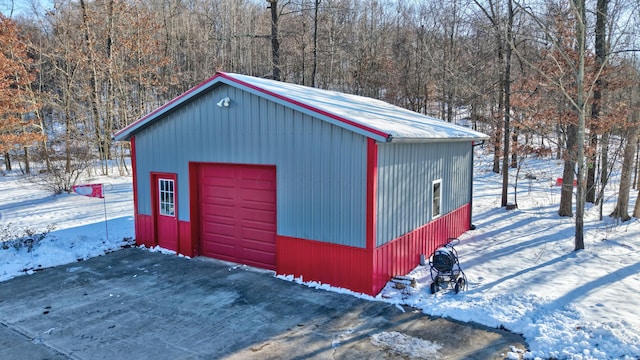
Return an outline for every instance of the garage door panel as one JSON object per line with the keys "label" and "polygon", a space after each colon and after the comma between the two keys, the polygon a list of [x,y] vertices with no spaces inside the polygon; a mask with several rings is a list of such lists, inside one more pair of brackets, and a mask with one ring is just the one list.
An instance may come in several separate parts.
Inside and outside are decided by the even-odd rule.
{"label": "garage door panel", "polygon": [[236,246],[229,246],[215,245],[209,244],[205,249],[210,257],[214,257],[220,259],[230,261],[235,261],[236,255]]}
{"label": "garage door panel", "polygon": [[266,250],[275,248],[275,243],[271,243],[266,233],[262,233],[259,231],[250,231],[246,233],[241,241],[242,247],[247,247],[255,249],[261,249]]}
{"label": "garage door panel", "polygon": [[[254,166],[252,167],[248,166],[244,167],[240,170],[241,173],[237,175],[237,178],[241,180],[246,180],[261,179],[265,180],[274,181],[271,175],[272,167],[264,167]],[[237,166],[235,165],[229,165],[232,166]]]}
{"label": "garage door panel", "polygon": [[214,209],[210,207],[209,213],[204,214],[203,219],[207,219],[207,221],[214,222],[219,221],[224,222],[235,219],[234,213],[236,208],[232,206],[226,206],[224,207],[217,207]]}
{"label": "garage door panel", "polygon": [[236,237],[236,228],[235,224],[215,224],[207,223],[204,229],[206,234],[210,234],[212,236],[217,236]]}
{"label": "garage door panel", "polygon": [[250,223],[250,226],[242,229],[241,235],[242,239],[259,239],[264,242],[269,244],[276,243],[271,239],[271,235],[275,229],[266,227],[257,227]]}
{"label": "garage door panel", "polygon": [[243,208],[243,214],[242,219],[245,220],[270,224],[273,224],[275,221],[275,215],[273,212],[266,210],[252,208],[246,209],[248,208]]}
{"label": "garage door panel", "polygon": [[236,182],[233,181],[233,179],[224,179],[224,181],[220,181],[216,178],[209,178],[203,180],[202,185],[206,191],[212,191],[217,192],[225,189],[229,190],[234,188]]}
{"label": "garage door panel", "polygon": [[225,202],[231,204],[235,203],[235,194],[231,193],[227,190],[223,192],[216,193],[214,188],[210,190],[205,191],[201,197],[204,200],[208,202],[215,202],[219,201],[225,203]]}
{"label": "garage door panel", "polygon": [[[201,224],[201,229],[204,233],[213,234],[219,233],[222,234],[229,234],[234,233],[235,225],[232,221],[226,223],[218,222],[206,222],[206,220]],[[224,230],[230,228],[227,232]]]}
{"label": "garage door panel", "polygon": [[217,234],[210,234],[210,240],[204,243],[206,249],[213,251],[220,251],[215,249],[225,248],[229,248],[230,249],[235,248],[235,244],[236,242],[234,237],[221,236]]}
{"label": "garage door panel", "polygon": [[217,233],[203,233],[208,239],[208,241],[204,243],[206,244],[213,245],[214,247],[218,245],[227,246],[233,246],[236,242],[235,238],[237,237],[234,235],[223,235],[216,232]]}
{"label": "garage door panel", "polygon": [[207,175],[204,181],[207,184],[212,184],[218,186],[233,186],[234,183],[237,182],[237,177],[234,173],[234,169],[226,169],[224,165],[218,165],[217,169],[213,168],[208,170]]}
{"label": "garage door panel", "polygon": [[271,234],[273,233],[272,229],[250,228],[244,228],[242,231],[242,240],[255,241],[259,241],[264,244],[269,246],[275,244],[275,242],[271,242]]}
{"label": "garage door panel", "polygon": [[275,198],[273,198],[273,191],[257,190],[251,190],[243,189],[239,195],[239,199],[244,202],[253,203],[258,204],[271,205],[275,203]]}
{"label": "garage door panel", "polygon": [[221,164],[201,165],[200,174],[200,207],[201,251],[202,255],[275,270],[275,238],[277,226],[276,203],[276,167]]}
{"label": "garage door panel", "polygon": [[270,199],[257,197],[241,196],[240,199],[240,207],[251,209],[249,208],[263,209],[271,211],[275,211],[273,209],[275,205],[275,199]]}
{"label": "garage door panel", "polygon": [[234,237],[226,237],[222,236],[220,237],[216,237],[215,242],[213,241],[210,242],[210,249],[215,253],[221,253],[226,254],[230,256],[236,253],[236,242]]}
{"label": "garage door panel", "polygon": [[213,214],[209,215],[206,215],[203,219],[205,224],[211,226],[216,226],[217,224],[226,225],[234,225],[236,221],[234,217],[230,217],[225,215]]}
{"label": "garage door panel", "polygon": [[275,262],[275,255],[270,254],[266,253],[254,253],[248,252],[242,255],[246,259],[245,263],[251,266],[263,268],[268,268],[269,264]]}
{"label": "garage door panel", "polygon": [[275,205],[270,205],[262,203],[243,204],[241,208],[242,214],[242,218],[247,219],[259,219],[262,221],[273,223],[276,219],[276,215],[271,208]]}
{"label": "garage door panel", "polygon": [[224,204],[228,206],[235,204],[235,197],[225,196],[222,195],[224,194],[218,194],[215,196],[211,195],[207,195],[201,197],[208,203],[223,204]]}
{"label": "garage door panel", "polygon": [[243,180],[241,181],[240,182],[240,186],[245,189],[252,190],[275,190],[275,183],[271,181],[257,180]]}
{"label": "garage door panel", "polygon": [[258,176],[255,176],[250,178],[246,177],[238,179],[238,182],[240,182],[244,188],[263,189],[270,188],[275,189],[275,182],[268,170]]}
{"label": "garage door panel", "polygon": [[275,264],[275,254],[270,252],[266,252],[256,251],[249,249],[244,249],[242,256],[245,260],[244,263],[248,265],[263,268],[269,269],[274,262]]}

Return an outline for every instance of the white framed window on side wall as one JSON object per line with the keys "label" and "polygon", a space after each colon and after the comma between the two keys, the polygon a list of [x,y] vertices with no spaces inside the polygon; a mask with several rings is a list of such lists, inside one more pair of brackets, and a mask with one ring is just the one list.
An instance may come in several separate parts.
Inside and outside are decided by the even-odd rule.
{"label": "white framed window on side wall", "polygon": [[442,209],[442,179],[437,179],[432,182],[432,219],[440,216]]}

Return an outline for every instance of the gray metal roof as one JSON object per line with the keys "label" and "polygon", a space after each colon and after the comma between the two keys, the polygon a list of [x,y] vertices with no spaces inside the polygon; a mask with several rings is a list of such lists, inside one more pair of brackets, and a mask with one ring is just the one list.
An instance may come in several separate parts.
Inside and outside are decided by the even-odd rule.
{"label": "gray metal roof", "polygon": [[337,92],[244,75],[219,72],[211,78],[174,99],[121,130],[115,134],[115,140],[127,140],[140,130],[158,118],[209,89],[225,84],[250,92],[286,106],[311,115],[381,142],[398,141],[420,142],[427,141],[485,140],[489,137],[482,133],[399,107],[380,100]]}

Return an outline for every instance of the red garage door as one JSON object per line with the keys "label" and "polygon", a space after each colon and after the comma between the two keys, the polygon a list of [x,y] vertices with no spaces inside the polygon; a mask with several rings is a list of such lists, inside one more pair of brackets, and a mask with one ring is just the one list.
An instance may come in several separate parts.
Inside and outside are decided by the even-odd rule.
{"label": "red garage door", "polygon": [[268,269],[275,270],[276,205],[276,171],[274,166],[255,166],[219,164],[201,165],[199,187],[200,209],[200,254],[206,256]]}

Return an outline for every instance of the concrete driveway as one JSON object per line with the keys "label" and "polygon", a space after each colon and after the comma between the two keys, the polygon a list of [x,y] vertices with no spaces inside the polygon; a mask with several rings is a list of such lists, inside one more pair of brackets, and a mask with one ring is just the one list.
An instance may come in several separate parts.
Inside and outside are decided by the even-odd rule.
{"label": "concrete driveway", "polygon": [[203,258],[189,259],[131,248],[81,262],[48,269],[0,283],[0,359],[291,359],[406,359],[412,356],[387,346],[373,345],[372,336],[397,332],[410,339],[421,339],[437,345],[436,350],[424,351],[412,358],[463,359],[500,359],[505,357],[511,346],[525,348],[522,337],[507,332],[428,317],[409,308],[404,312],[392,305],[358,299],[352,296],[317,290],[275,278],[269,273]]}

